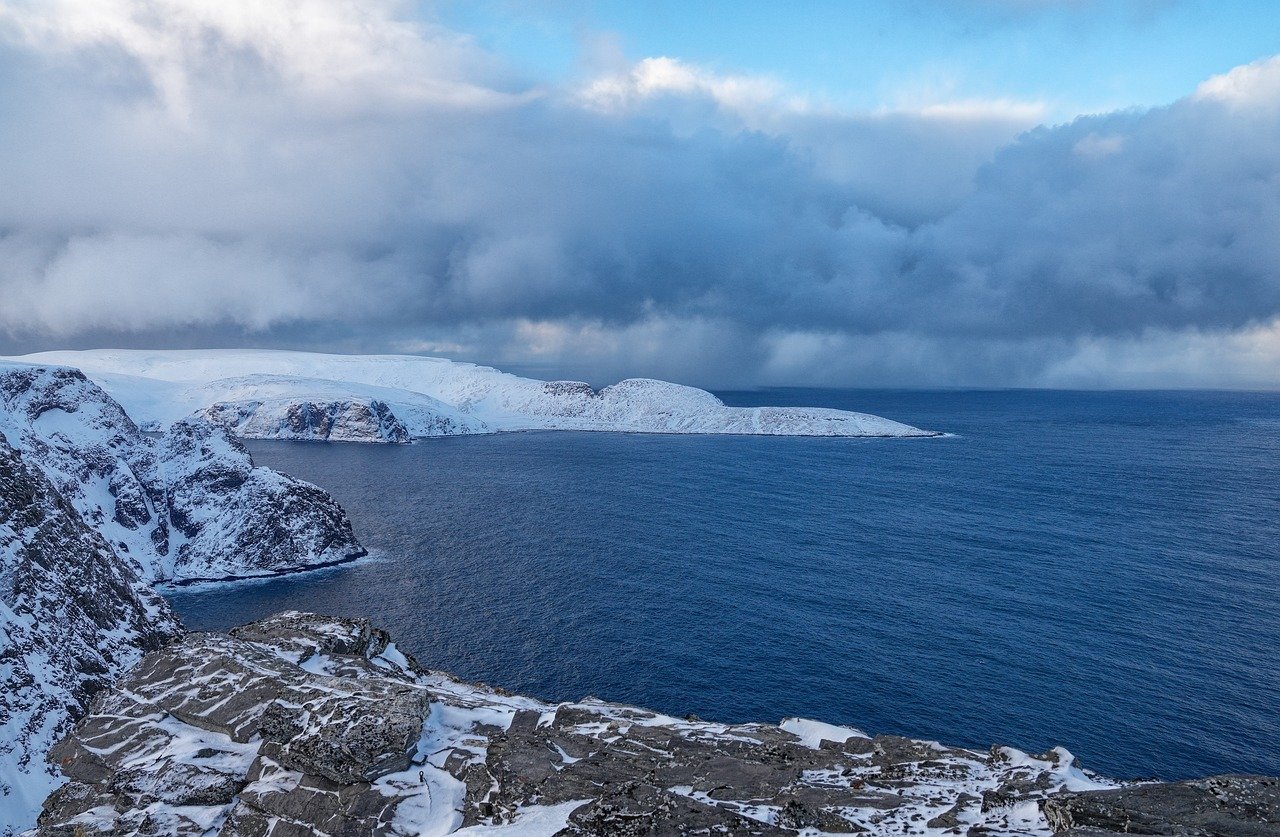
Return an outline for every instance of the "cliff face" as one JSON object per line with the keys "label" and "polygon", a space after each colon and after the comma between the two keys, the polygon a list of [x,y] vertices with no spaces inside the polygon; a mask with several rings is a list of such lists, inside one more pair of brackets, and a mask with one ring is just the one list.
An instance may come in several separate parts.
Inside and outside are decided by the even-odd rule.
{"label": "cliff face", "polygon": [[364,554],[345,512],[324,490],[267,468],[255,467],[248,451],[223,428],[196,418],[173,424],[165,433],[158,449],[166,496],[165,512],[174,536],[168,579],[179,581],[232,578],[282,573],[337,563]]}
{"label": "cliff face", "polygon": [[221,428],[202,421],[179,422],[159,441],[142,434],[113,400],[76,370],[0,364],[0,835],[33,823],[42,799],[60,780],[44,756],[86,709],[90,698],[151,650],[182,633],[176,618],[149,582],[270,574],[342,560],[361,551],[343,510],[319,488],[254,465],[247,451]]}
{"label": "cliff face", "polygon": [[31,463],[42,469],[60,493],[138,574],[154,583],[262,575],[334,563],[364,553],[343,511],[327,494],[315,486],[254,465],[250,453],[222,427],[197,418],[175,423],[159,441],[143,434],[113,399],[76,369],[0,364],[0,429]]}
{"label": "cliff face", "polygon": [[44,475],[0,435],[0,831],[32,821],[42,798],[57,782],[56,771],[44,761],[48,748],[69,730],[72,717],[85,711],[90,696],[110,683],[114,676],[138,661],[145,652],[180,634],[179,624],[165,603],[81,516]]}
{"label": "cliff face", "polygon": [[199,411],[199,415],[225,427],[238,437],[245,438],[404,444],[412,440],[410,431],[385,402],[372,399],[367,402],[353,401],[280,400],[276,401],[219,402]]}

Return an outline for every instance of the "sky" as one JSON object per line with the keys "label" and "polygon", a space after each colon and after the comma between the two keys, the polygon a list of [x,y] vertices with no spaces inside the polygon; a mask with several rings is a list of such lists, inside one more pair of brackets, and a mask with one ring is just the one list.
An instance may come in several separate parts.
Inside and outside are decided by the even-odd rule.
{"label": "sky", "polygon": [[1280,12],[1270,0],[1228,0],[1224,2],[1148,0],[810,0],[788,5],[764,0],[662,0],[597,2],[488,0],[442,0],[426,9],[530,73],[562,83],[583,71],[584,44],[603,37],[631,56],[671,56],[720,72],[759,75],[820,101],[860,110],[923,106],[961,100],[1010,100],[1041,108],[1046,121],[1068,121],[1078,115],[1131,107],[1165,105],[1189,93],[1205,78],[1280,51]]}
{"label": "sky", "polygon": [[1177,0],[917,0],[781,3],[398,0],[0,0],[0,353],[64,348],[261,346],[347,352],[427,353],[597,384],[640,375],[705,386],[1280,387],[1280,57],[1280,15],[1269,3]]}

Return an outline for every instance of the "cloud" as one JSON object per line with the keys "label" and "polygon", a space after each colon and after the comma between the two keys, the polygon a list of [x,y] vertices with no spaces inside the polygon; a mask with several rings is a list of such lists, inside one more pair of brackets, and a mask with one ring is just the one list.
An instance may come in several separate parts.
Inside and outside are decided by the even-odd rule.
{"label": "cloud", "polygon": [[[360,350],[432,350],[594,379],[644,373],[710,385],[755,383],[1004,384],[1075,381],[1206,382],[1242,355],[1276,357],[1276,340],[1259,338],[1280,315],[1280,133],[1276,60],[1232,71],[1170,107],[1081,118],[1066,126],[1034,127],[1044,112],[1035,103],[938,100],[874,113],[849,112],[805,97],[768,78],[717,73],[670,57],[611,64],[580,84],[559,88],[520,76],[468,39],[391,3],[123,0],[0,1],[0,136],[0,329],[9,351],[89,344],[263,344]],[[1179,378],[1176,363],[1153,363],[1146,347],[1197,353],[1200,372]],[[1250,361],[1250,382],[1274,385],[1273,365]]]}

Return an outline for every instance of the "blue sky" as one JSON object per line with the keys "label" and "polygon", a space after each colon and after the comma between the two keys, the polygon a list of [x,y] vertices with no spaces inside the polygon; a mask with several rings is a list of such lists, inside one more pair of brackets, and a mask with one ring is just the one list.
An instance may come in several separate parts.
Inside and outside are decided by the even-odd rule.
{"label": "blue sky", "polygon": [[773,2],[762,0],[667,0],[575,2],[571,0],[440,0],[422,9],[537,76],[563,80],[583,71],[594,38],[612,37],[628,59],[667,55],[723,72],[767,75],[793,89],[845,107],[873,110],[961,99],[1011,99],[1045,104],[1048,119],[1065,120],[1078,114],[1168,103],[1194,89],[1205,78],[1280,51],[1280,8],[1274,0],[876,0]]}

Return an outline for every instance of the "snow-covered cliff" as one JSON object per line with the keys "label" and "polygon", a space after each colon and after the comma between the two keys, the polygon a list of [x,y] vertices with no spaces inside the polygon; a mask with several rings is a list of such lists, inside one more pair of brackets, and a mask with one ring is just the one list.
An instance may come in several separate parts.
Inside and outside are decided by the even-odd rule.
{"label": "snow-covered cliff", "polygon": [[0,435],[0,833],[32,824],[44,797],[59,783],[56,769],[45,761],[46,752],[69,730],[74,717],[87,709],[89,698],[144,654],[180,632],[176,618],[130,564],[121,560],[95,527],[88,525],[37,465],[30,462]]}
{"label": "snow-covered cliff", "polygon": [[0,363],[0,431],[34,464],[41,468],[61,494],[140,576],[155,582],[254,576],[334,563],[363,553],[341,508],[320,488],[254,465],[249,452],[222,427],[199,418],[174,422],[159,441],[144,435],[113,399],[76,369]]}
{"label": "snow-covered cliff", "polygon": [[120,406],[76,369],[0,363],[0,835],[33,824],[43,798],[59,781],[44,756],[87,708],[90,697],[151,650],[182,633],[176,618],[149,583],[271,574],[339,561],[362,552],[343,510],[320,488],[254,465],[247,451],[223,427],[198,419],[177,422],[158,440],[142,434]]}
{"label": "snow-covered cliff", "polygon": [[387,355],[365,356],[258,350],[144,351],[97,350],[29,355],[20,361],[63,364],[80,368],[115,397],[144,426],[160,428],[197,411],[221,421],[245,438],[324,438],[367,441],[400,441],[399,426],[411,437],[535,429],[676,433],[901,437],[939,435],[878,416],[832,409],[777,407],[743,408],[727,406],[712,394],[696,388],[647,379],[629,379],[596,391],[585,383],[522,378],[487,367],[435,358]]}

